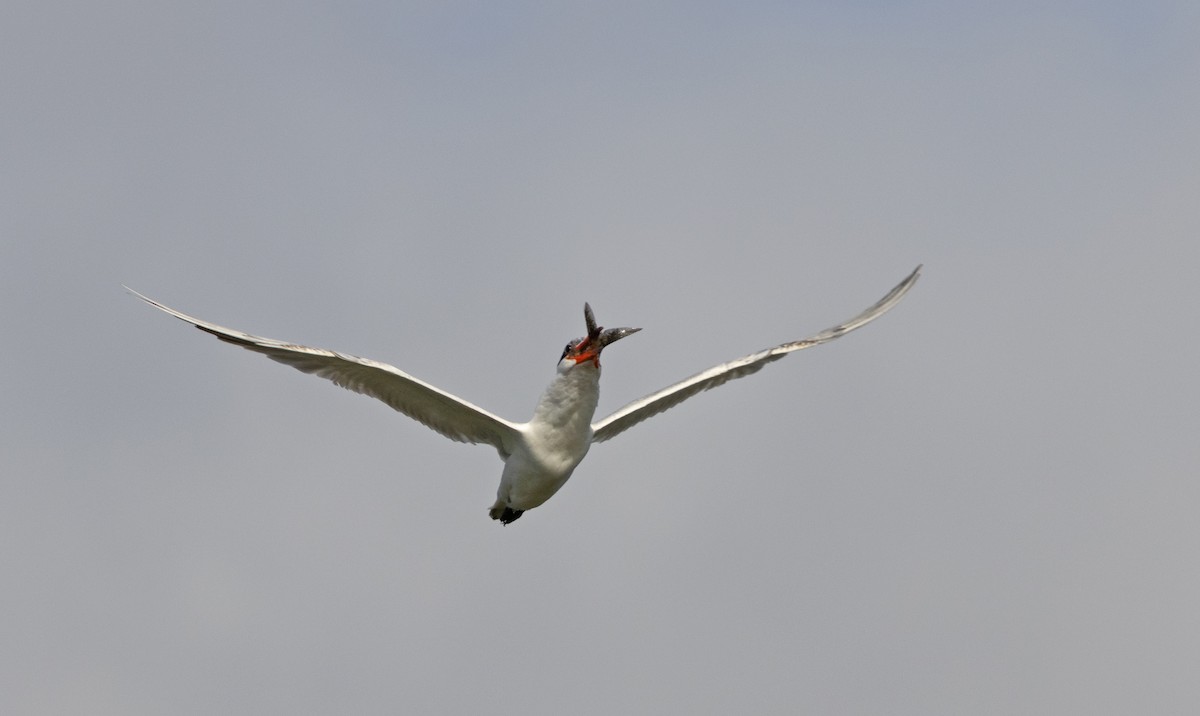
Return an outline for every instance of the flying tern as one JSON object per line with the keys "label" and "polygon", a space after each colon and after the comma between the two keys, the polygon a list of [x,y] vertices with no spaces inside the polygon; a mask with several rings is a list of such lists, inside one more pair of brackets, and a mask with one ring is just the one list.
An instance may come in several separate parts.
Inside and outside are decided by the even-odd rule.
{"label": "flying tern", "polygon": [[715,366],[630,403],[603,419],[593,422],[599,394],[600,356],[605,347],[640,330],[636,328],[602,328],[596,322],[590,305],[583,305],[587,335],[568,342],[561,353],[555,376],[538,401],[531,419],[523,424],[509,421],[387,364],[342,353],[259,337],[198,319],[153,300],[133,290],[128,290],[149,304],[227,342],[263,354],[276,361],[326,379],[344,388],[371,396],[453,440],[494,446],[504,463],[496,500],[489,510],[490,517],[506,525],[546,501],[562,487],[594,443],[609,440],[633,426],[704,391],[759,371],[762,367],[793,352],[831,341],[871,322],[895,306],[918,280],[920,266],[875,304],[853,318],[804,339],[788,342]]}

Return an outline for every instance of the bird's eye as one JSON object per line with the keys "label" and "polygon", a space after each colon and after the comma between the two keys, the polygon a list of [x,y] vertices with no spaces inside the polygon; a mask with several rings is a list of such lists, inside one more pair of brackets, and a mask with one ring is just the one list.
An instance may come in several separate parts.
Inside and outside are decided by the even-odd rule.
{"label": "bird's eye", "polygon": [[572,348],[572,344],[568,343],[565,347],[561,356],[560,357],[560,361],[565,358]]}

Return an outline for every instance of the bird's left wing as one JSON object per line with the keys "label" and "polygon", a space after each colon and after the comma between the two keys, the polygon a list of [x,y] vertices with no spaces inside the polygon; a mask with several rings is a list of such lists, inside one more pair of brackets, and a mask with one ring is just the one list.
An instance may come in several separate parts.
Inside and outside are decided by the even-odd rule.
{"label": "bird's left wing", "polygon": [[276,361],[328,380],[341,387],[379,399],[391,407],[449,438],[459,442],[488,444],[497,448],[503,458],[507,458],[520,438],[521,427],[464,400],[409,375],[391,365],[346,354],[259,337],[203,321],[166,306],[125,287],[132,293],[151,305],[225,341],[262,354]]}
{"label": "bird's left wing", "polygon": [[697,394],[728,382],[757,372],[768,363],[778,360],[787,354],[836,339],[878,318],[897,304],[918,279],[921,268],[919,265],[911,274],[879,301],[852,319],[807,338],[763,350],[711,368],[627,405],[593,425],[593,442],[608,440],[636,424],[670,408]]}

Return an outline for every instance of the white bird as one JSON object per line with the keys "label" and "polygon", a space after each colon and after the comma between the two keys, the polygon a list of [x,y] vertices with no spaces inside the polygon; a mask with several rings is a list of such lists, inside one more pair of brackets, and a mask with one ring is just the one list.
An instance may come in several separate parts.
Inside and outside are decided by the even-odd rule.
{"label": "white bird", "polygon": [[606,346],[641,329],[637,328],[604,329],[596,324],[590,305],[583,306],[588,335],[568,342],[560,358],[556,375],[539,400],[531,419],[524,424],[508,421],[385,363],[336,352],[259,337],[197,319],[126,288],[144,301],[220,339],[263,354],[276,361],[329,380],[342,387],[371,396],[453,440],[495,446],[504,464],[496,501],[489,510],[490,517],[507,524],[546,501],[562,487],[594,443],[606,441],[637,424],[701,392],[751,374],[790,353],[839,338],[881,316],[898,303],[919,278],[920,266],[875,304],[850,320],[803,339],[786,343],[712,367],[629,404],[597,422],[592,421],[599,397],[600,354]]}

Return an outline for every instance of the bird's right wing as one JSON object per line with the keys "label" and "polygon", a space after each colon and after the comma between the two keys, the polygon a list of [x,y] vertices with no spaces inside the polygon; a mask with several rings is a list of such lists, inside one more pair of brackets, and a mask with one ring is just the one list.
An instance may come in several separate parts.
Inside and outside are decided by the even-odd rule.
{"label": "bird's right wing", "polygon": [[132,293],[151,305],[225,341],[262,354],[276,361],[328,380],[341,387],[379,399],[391,407],[449,438],[459,442],[488,444],[497,448],[503,458],[507,458],[520,438],[521,427],[387,364],[346,354],[259,337],[203,321],[166,306],[126,287]]}
{"label": "bird's right wing", "polygon": [[918,266],[912,273],[877,303],[851,319],[807,338],[779,345],[711,368],[627,405],[593,425],[593,442],[608,440],[636,424],[670,408],[697,394],[738,378],[753,374],[769,363],[780,359],[790,353],[834,340],[878,318],[897,304],[918,279],[921,266]]}

